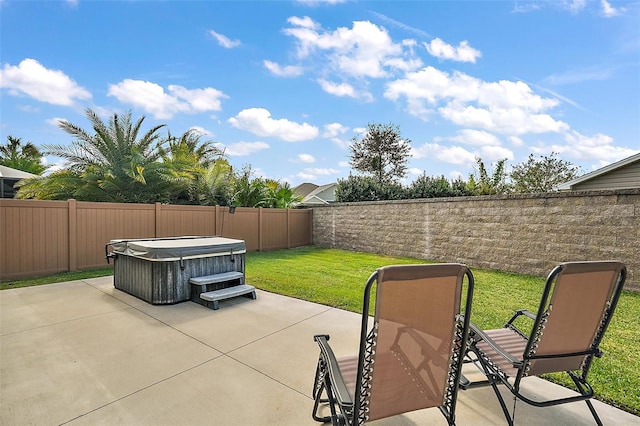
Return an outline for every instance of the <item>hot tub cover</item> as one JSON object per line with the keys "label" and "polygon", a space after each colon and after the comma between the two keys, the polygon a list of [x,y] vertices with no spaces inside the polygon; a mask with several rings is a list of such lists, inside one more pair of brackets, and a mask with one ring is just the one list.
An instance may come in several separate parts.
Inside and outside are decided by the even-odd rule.
{"label": "hot tub cover", "polygon": [[197,236],[193,237],[155,238],[150,239],[116,240],[111,240],[109,244],[112,248],[113,253],[135,257],[155,261],[171,261],[183,259],[246,253],[246,248],[245,241],[215,236]]}

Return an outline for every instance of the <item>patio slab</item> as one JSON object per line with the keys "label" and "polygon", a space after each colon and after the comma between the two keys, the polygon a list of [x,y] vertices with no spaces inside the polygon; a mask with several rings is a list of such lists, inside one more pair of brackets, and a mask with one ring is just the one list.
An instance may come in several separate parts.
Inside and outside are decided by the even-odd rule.
{"label": "patio slab", "polygon": [[[39,424],[220,425],[316,425],[310,415],[312,407],[311,388],[318,353],[313,334],[330,334],[332,346],[338,356],[353,353],[357,348],[359,314],[260,291],[257,300],[239,298],[220,302],[220,309],[215,311],[191,302],[155,307],[114,288],[112,277],[0,291],[0,425]],[[489,425],[505,424],[500,408],[490,388],[478,388],[458,393],[457,424]],[[542,409],[518,403],[516,424],[557,425],[595,424],[585,404],[577,403]],[[372,423],[379,425],[399,425],[446,424],[438,409],[419,411]],[[605,425],[640,425],[640,418],[600,402],[593,401]],[[530,379],[531,390],[547,393],[568,392],[564,388],[539,379]]]}

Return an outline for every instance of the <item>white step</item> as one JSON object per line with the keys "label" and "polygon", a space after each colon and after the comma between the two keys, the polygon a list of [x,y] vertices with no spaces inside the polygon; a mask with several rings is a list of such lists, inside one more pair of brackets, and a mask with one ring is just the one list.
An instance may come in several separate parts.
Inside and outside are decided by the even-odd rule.
{"label": "white step", "polygon": [[193,277],[188,281],[194,285],[204,285],[234,280],[243,278],[244,274],[238,271],[232,271],[205,276],[197,277]]}
{"label": "white step", "polygon": [[218,301],[234,297],[250,294],[252,299],[256,299],[255,287],[247,284],[243,284],[204,293],[199,294],[200,298],[208,302],[213,302],[213,310],[218,309]]}

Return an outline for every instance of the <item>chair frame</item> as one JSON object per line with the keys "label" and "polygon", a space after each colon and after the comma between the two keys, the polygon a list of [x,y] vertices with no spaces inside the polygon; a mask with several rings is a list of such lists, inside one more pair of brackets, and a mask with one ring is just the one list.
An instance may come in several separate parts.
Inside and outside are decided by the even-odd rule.
{"label": "chair frame", "polygon": [[[373,354],[376,337],[376,323],[369,327],[369,311],[372,287],[377,281],[379,269],[368,278],[364,291],[355,395],[351,395],[340,371],[337,360],[328,342],[330,335],[315,335],[314,340],[319,344],[320,354],[316,370],[312,394],[314,401],[312,416],[314,420],[325,423],[330,422],[334,425],[364,425],[368,420],[366,411],[368,404],[367,386],[372,377],[369,367]],[[455,409],[459,382],[462,376],[461,372],[468,339],[474,282],[473,274],[465,265],[455,264],[463,268],[463,273],[467,278],[467,292],[462,291],[461,297],[466,296],[464,313],[457,314],[454,339],[445,402],[439,409],[446,419],[449,425],[455,425]],[[318,417],[319,403],[328,403],[332,415],[325,417]],[[421,337],[406,327],[399,332],[406,332],[420,344]],[[321,398],[322,391],[326,391],[327,398]],[[400,337],[396,336],[395,345]]]}
{"label": "chair frame", "polygon": [[[580,401],[585,401],[597,425],[603,425],[590,399],[594,396],[594,391],[587,378],[594,357],[601,357],[603,353],[599,346],[613,315],[626,279],[626,267],[620,262],[568,262],[560,264],[551,271],[547,278],[537,313],[535,314],[525,309],[517,310],[504,326],[518,334],[527,341],[522,359],[517,358],[505,350],[482,330],[472,323],[470,324],[469,343],[465,362],[474,362],[484,373],[488,380],[476,382],[470,382],[463,377],[460,386],[464,389],[478,386],[491,385],[498,399],[508,424],[513,426],[515,414],[515,401],[512,415],[510,413],[497,385],[502,384],[517,398],[533,406],[545,407]],[[536,355],[535,352],[542,335],[548,315],[548,307],[558,276],[571,264],[607,265],[612,268],[604,270],[615,270],[617,275],[595,335],[589,348],[585,351],[561,353],[546,355]],[[530,362],[537,359],[558,359],[577,356],[585,356],[580,369],[565,371],[572,380],[579,395],[564,397],[555,399],[535,400],[523,394],[520,388],[522,379],[527,377],[527,368]],[[518,370],[516,376],[510,376],[499,368],[490,357],[477,348],[477,343],[484,342]],[[530,334],[525,333],[513,324],[520,316],[533,320],[533,326]],[[469,358],[469,352],[474,352],[475,359]]]}

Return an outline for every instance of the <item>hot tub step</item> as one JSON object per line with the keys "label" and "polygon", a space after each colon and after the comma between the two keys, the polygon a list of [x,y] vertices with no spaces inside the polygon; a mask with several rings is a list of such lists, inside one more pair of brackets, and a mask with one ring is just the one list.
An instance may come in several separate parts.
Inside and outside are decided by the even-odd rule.
{"label": "hot tub step", "polygon": [[243,273],[238,271],[230,271],[232,272],[227,272],[210,275],[206,276],[197,277],[193,277],[188,281],[194,285],[204,285],[217,283],[239,279],[243,278]]}
{"label": "hot tub step", "polygon": [[207,302],[207,306],[213,307],[214,311],[218,309],[218,301],[239,296],[244,296],[252,299],[256,299],[255,287],[247,284],[243,284],[199,294],[201,299]]}

